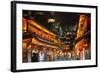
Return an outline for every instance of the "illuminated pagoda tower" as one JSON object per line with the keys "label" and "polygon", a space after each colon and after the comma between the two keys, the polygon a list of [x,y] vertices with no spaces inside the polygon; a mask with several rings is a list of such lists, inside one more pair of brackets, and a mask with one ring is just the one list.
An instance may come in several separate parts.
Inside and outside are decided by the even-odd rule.
{"label": "illuminated pagoda tower", "polygon": [[80,58],[80,59],[84,60],[85,59],[90,59],[91,58],[90,54],[91,56],[91,52],[90,45],[91,45],[90,40],[91,40],[90,33],[90,16],[88,15],[82,14],[84,15],[80,15],[79,19],[78,30],[77,28],[76,42],[75,49],[78,56],[79,54]]}

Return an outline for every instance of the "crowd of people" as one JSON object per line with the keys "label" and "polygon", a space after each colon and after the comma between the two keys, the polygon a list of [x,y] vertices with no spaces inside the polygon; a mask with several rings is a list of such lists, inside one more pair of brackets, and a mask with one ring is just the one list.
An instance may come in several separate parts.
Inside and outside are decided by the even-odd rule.
{"label": "crowd of people", "polygon": [[34,48],[32,51],[31,58],[31,62],[39,62],[52,61],[60,61],[73,60],[79,60],[80,59],[78,55],[73,55],[73,54],[69,52],[70,53],[66,52],[63,52],[59,50],[55,49],[48,48],[47,50],[47,48],[37,49]]}
{"label": "crowd of people", "polygon": [[59,49],[55,48],[57,49],[53,48],[41,47],[38,46],[33,48],[31,45],[27,50],[25,48],[23,52],[24,52],[23,57],[23,62],[43,62],[58,61],[64,61],[79,60],[86,60],[91,58],[91,51],[89,49],[85,49],[79,53],[75,50],[76,49],[69,51],[71,50],[67,51],[69,50],[65,51],[63,49]]}

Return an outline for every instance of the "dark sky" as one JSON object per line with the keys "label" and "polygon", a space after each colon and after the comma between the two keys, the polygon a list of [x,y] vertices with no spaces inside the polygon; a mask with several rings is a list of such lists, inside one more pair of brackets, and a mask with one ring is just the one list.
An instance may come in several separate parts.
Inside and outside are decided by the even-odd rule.
{"label": "dark sky", "polygon": [[66,29],[71,26],[76,26],[77,23],[78,25],[79,15],[84,13],[76,13],[68,12],[70,13],[66,12],[55,12],[41,11],[35,11],[23,10],[23,16],[24,18],[26,14],[26,17],[29,17],[30,16],[37,22],[41,25],[43,26],[47,24],[48,23],[48,19],[51,18],[57,19],[56,20],[57,23],[58,21],[63,28],[64,29],[68,30]]}

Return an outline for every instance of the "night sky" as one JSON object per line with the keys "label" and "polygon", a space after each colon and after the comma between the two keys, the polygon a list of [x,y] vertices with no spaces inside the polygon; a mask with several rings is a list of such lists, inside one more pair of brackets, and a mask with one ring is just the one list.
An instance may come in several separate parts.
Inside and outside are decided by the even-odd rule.
{"label": "night sky", "polygon": [[[43,11],[33,11],[27,10],[23,10],[23,17],[28,18],[28,19],[31,18],[35,20],[36,22],[45,27],[50,25],[46,25],[48,24],[48,19],[51,18],[55,19],[56,21],[56,22],[60,23],[60,25],[63,29],[65,31],[69,31],[70,26],[71,27],[75,27],[76,26],[77,27],[78,22],[79,18],[79,15],[84,13],[76,13],[68,12],[70,13],[66,12],[57,12]],[[91,14],[86,14],[89,15]]]}

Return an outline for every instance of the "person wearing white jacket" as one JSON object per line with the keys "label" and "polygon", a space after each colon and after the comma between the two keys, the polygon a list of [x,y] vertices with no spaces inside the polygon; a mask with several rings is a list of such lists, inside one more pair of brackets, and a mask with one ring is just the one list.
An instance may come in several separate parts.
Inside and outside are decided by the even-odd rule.
{"label": "person wearing white jacket", "polygon": [[43,51],[40,51],[39,54],[39,62],[43,62],[44,60],[45,55]]}

